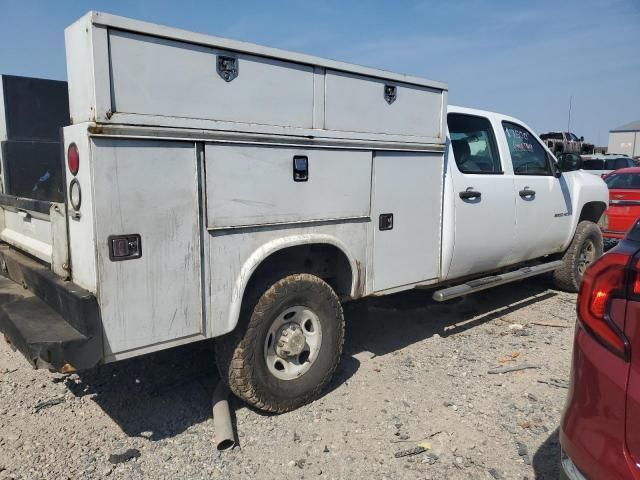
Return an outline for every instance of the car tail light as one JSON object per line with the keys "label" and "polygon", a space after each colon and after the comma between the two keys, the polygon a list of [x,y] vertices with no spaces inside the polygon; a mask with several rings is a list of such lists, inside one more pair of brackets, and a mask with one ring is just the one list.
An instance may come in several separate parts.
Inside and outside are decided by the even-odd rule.
{"label": "car tail light", "polygon": [[75,143],[71,143],[68,148],[67,155],[67,159],[69,171],[75,176],[78,172],[79,168],[79,154],[78,149]]}
{"label": "car tail light", "polygon": [[635,298],[640,298],[640,257],[636,256],[634,260],[633,265],[631,270],[629,286],[630,294]]}
{"label": "car tail light", "polygon": [[[609,310],[612,298],[626,298],[628,293],[626,289],[627,278],[630,277],[628,266],[630,262],[630,256],[619,253],[612,252],[603,256],[591,265],[584,274],[577,301],[577,309],[578,317],[584,327],[598,341],[609,350],[623,358],[628,359],[628,342],[625,336],[609,317]],[[629,288],[635,288],[635,280]]]}

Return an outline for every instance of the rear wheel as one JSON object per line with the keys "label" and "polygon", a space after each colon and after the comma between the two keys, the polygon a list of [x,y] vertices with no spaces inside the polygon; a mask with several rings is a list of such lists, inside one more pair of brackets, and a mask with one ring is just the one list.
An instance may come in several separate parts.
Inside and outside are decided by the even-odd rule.
{"label": "rear wheel", "polygon": [[332,376],[340,360],[344,337],[344,321],[342,307],[336,294],[328,284],[318,277],[308,274],[294,274],[281,279],[265,288],[255,287],[244,304],[239,324],[234,332],[220,338],[216,345],[216,360],[221,375],[235,395],[261,410],[280,412],[292,410],[317,398]]}
{"label": "rear wheel", "polygon": [[603,251],[603,241],[600,228],[594,223],[589,221],[583,221],[578,224],[572,243],[562,258],[564,265],[553,272],[553,278],[555,286],[563,290],[571,292],[577,292],[584,273],[589,265],[602,255]]}

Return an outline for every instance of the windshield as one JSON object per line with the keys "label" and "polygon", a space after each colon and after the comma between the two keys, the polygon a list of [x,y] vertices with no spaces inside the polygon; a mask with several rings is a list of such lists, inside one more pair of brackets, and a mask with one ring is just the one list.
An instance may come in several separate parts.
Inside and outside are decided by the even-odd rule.
{"label": "windshield", "polygon": [[632,173],[613,173],[605,178],[605,182],[609,189],[631,189],[633,190],[640,189],[640,174]]}

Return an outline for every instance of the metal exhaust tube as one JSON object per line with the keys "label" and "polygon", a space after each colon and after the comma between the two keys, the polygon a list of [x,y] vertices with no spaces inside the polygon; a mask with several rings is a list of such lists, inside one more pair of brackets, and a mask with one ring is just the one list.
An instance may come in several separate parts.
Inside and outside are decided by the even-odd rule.
{"label": "metal exhaust tube", "polygon": [[234,447],[236,443],[233,429],[228,399],[230,393],[226,384],[220,379],[213,393],[212,405],[216,450],[221,451],[229,450]]}

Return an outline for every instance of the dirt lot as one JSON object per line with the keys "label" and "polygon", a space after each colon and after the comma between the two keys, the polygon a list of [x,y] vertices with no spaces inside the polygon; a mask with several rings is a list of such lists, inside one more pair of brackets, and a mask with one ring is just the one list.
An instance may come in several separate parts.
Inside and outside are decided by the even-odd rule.
{"label": "dirt lot", "polygon": [[[344,359],[334,380],[322,399],[291,413],[274,416],[251,410],[237,400],[233,403],[240,447],[220,454],[214,450],[210,398],[217,380],[210,343],[185,347],[68,376],[32,370],[20,355],[0,341],[0,478],[115,478],[390,479],[509,479],[558,478],[557,428],[566,393],[574,322],[575,296],[548,289],[546,282],[540,279],[496,289],[449,304],[433,304],[428,293],[415,291],[346,305],[347,333]],[[429,451],[397,459],[394,453],[412,447],[424,440],[431,442]],[[489,374],[491,368],[528,365],[540,367],[500,374]],[[551,323],[561,327],[537,325],[533,322]]]}

